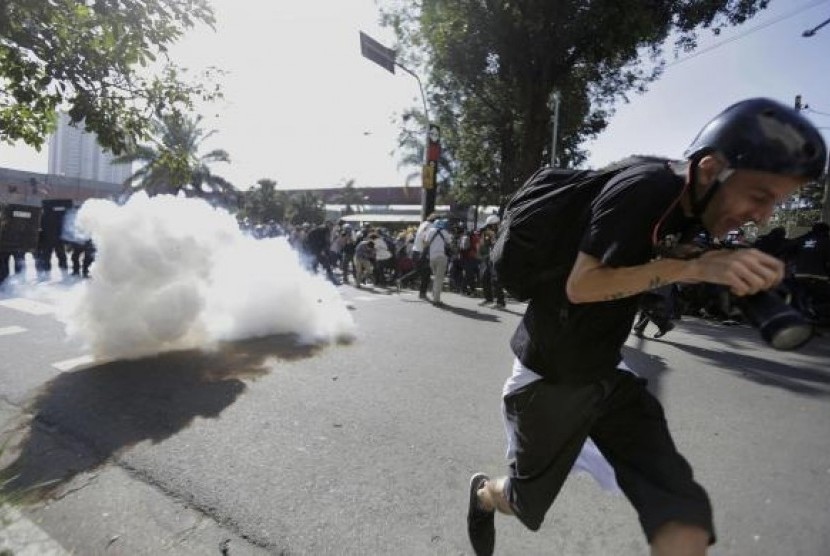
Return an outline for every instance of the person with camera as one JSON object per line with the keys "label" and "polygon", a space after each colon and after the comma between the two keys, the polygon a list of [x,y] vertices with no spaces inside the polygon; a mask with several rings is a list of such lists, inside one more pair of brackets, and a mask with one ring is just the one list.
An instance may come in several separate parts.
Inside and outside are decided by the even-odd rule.
{"label": "person with camera", "polygon": [[748,222],[765,223],[777,204],[807,182],[819,179],[826,165],[827,150],[822,136],[805,117],[787,105],[759,97],[734,104],[708,122],[692,142],[682,161],[648,160],[619,171],[590,203],[586,226],[574,237],[578,245],[570,270],[530,298],[527,310],[510,343],[517,360],[502,392],[510,462],[508,476],[494,479],[481,472],[472,476],[469,489],[468,534],[476,554],[493,554],[495,539],[494,512],[513,515],[530,530],[538,530],[587,440],[592,440],[614,469],[618,484],[633,505],[653,554],[701,555],[716,539],[709,496],[693,477],[692,469],[674,445],[659,401],[646,388],[646,381],[625,370],[620,352],[633,323],[641,294],[674,283],[711,283],[724,285],[736,296],[748,296],[774,287],[784,276],[783,262],[756,249],[720,250],[698,253],[688,258],[656,257],[655,249],[669,234],[690,239],[701,227],[718,238]]}
{"label": "person with camera", "polygon": [[490,256],[496,237],[500,220],[498,215],[493,214],[486,217],[485,224],[481,231],[481,241],[479,242],[478,255],[482,265],[481,278],[484,300],[481,304],[491,304],[495,302],[494,308],[504,309],[506,305],[504,291],[499,282],[497,274]]}

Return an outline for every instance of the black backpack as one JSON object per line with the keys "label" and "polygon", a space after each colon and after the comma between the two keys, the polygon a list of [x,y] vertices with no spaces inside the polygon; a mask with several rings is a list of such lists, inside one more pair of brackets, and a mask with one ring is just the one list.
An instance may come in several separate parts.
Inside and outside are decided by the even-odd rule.
{"label": "black backpack", "polygon": [[649,157],[630,157],[620,162],[597,171],[560,169],[549,167],[542,168],[532,175],[507,203],[496,241],[490,254],[500,284],[517,300],[527,300],[537,295],[543,286],[550,286],[567,277],[575,260],[581,239],[589,219],[591,202],[613,177],[632,167],[653,163],[666,163],[665,159]]}

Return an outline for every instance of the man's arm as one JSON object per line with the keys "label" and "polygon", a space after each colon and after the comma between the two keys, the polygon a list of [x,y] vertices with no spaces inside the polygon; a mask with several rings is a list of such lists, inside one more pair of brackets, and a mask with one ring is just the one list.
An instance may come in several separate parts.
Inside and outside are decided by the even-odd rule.
{"label": "man's arm", "polygon": [[580,251],[568,279],[567,286],[568,299],[573,303],[583,303],[609,301],[634,295],[672,283],[681,282],[691,283],[706,282],[727,285],[735,295],[742,296],[771,288],[783,279],[784,265],[780,260],[754,249],[709,251],[692,260],[664,259],[655,260],[642,265],[627,267],[609,267],[596,258]]}

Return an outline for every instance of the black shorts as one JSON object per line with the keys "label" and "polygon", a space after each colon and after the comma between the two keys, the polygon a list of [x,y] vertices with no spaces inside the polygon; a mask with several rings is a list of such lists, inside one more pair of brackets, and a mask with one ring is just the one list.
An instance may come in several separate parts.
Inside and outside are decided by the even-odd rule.
{"label": "black shorts", "polygon": [[671,438],[660,403],[645,388],[646,381],[621,370],[617,376],[590,384],[553,384],[540,379],[504,397],[504,410],[508,433],[512,435],[513,452],[505,493],[515,514],[523,524],[532,530],[537,530],[562,487],[587,438],[591,438],[614,469],[619,486],[637,511],[641,525],[649,542],[660,526],[672,521],[700,526],[710,533],[710,544],[715,542],[711,505],[704,489],[694,481],[691,467],[677,450]]}

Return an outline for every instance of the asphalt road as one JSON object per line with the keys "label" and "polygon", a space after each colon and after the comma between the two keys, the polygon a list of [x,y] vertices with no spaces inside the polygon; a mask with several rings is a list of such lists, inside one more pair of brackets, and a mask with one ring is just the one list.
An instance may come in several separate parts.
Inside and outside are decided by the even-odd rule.
{"label": "asphalt road", "polygon": [[[478,305],[477,300],[446,294],[444,310],[418,300],[413,292],[362,291],[341,287],[359,326],[358,338],[350,344],[307,349],[281,337],[234,343],[211,353],[184,352],[131,362],[85,365],[83,348],[66,343],[62,328],[47,307],[7,297],[0,299],[0,394],[7,431],[16,427],[19,450],[3,454],[16,475],[14,483],[31,493],[26,514],[64,547],[79,554],[112,553],[195,553],[228,537],[235,541],[228,553],[341,554],[470,554],[465,528],[468,478],[476,470],[499,475],[505,468],[500,392],[513,360],[506,343],[524,307],[510,303],[506,312]],[[830,333],[797,353],[777,353],[763,345],[754,330],[686,318],[662,340],[631,340],[624,356],[662,399],[675,439],[712,497],[719,540],[711,554],[737,555],[830,554]],[[572,475],[539,533],[526,532],[512,517],[497,517],[497,554],[631,555],[648,553],[636,516],[624,498],[603,492],[587,475]],[[139,501],[102,510],[118,497]],[[160,545],[154,535],[171,535]]]}

